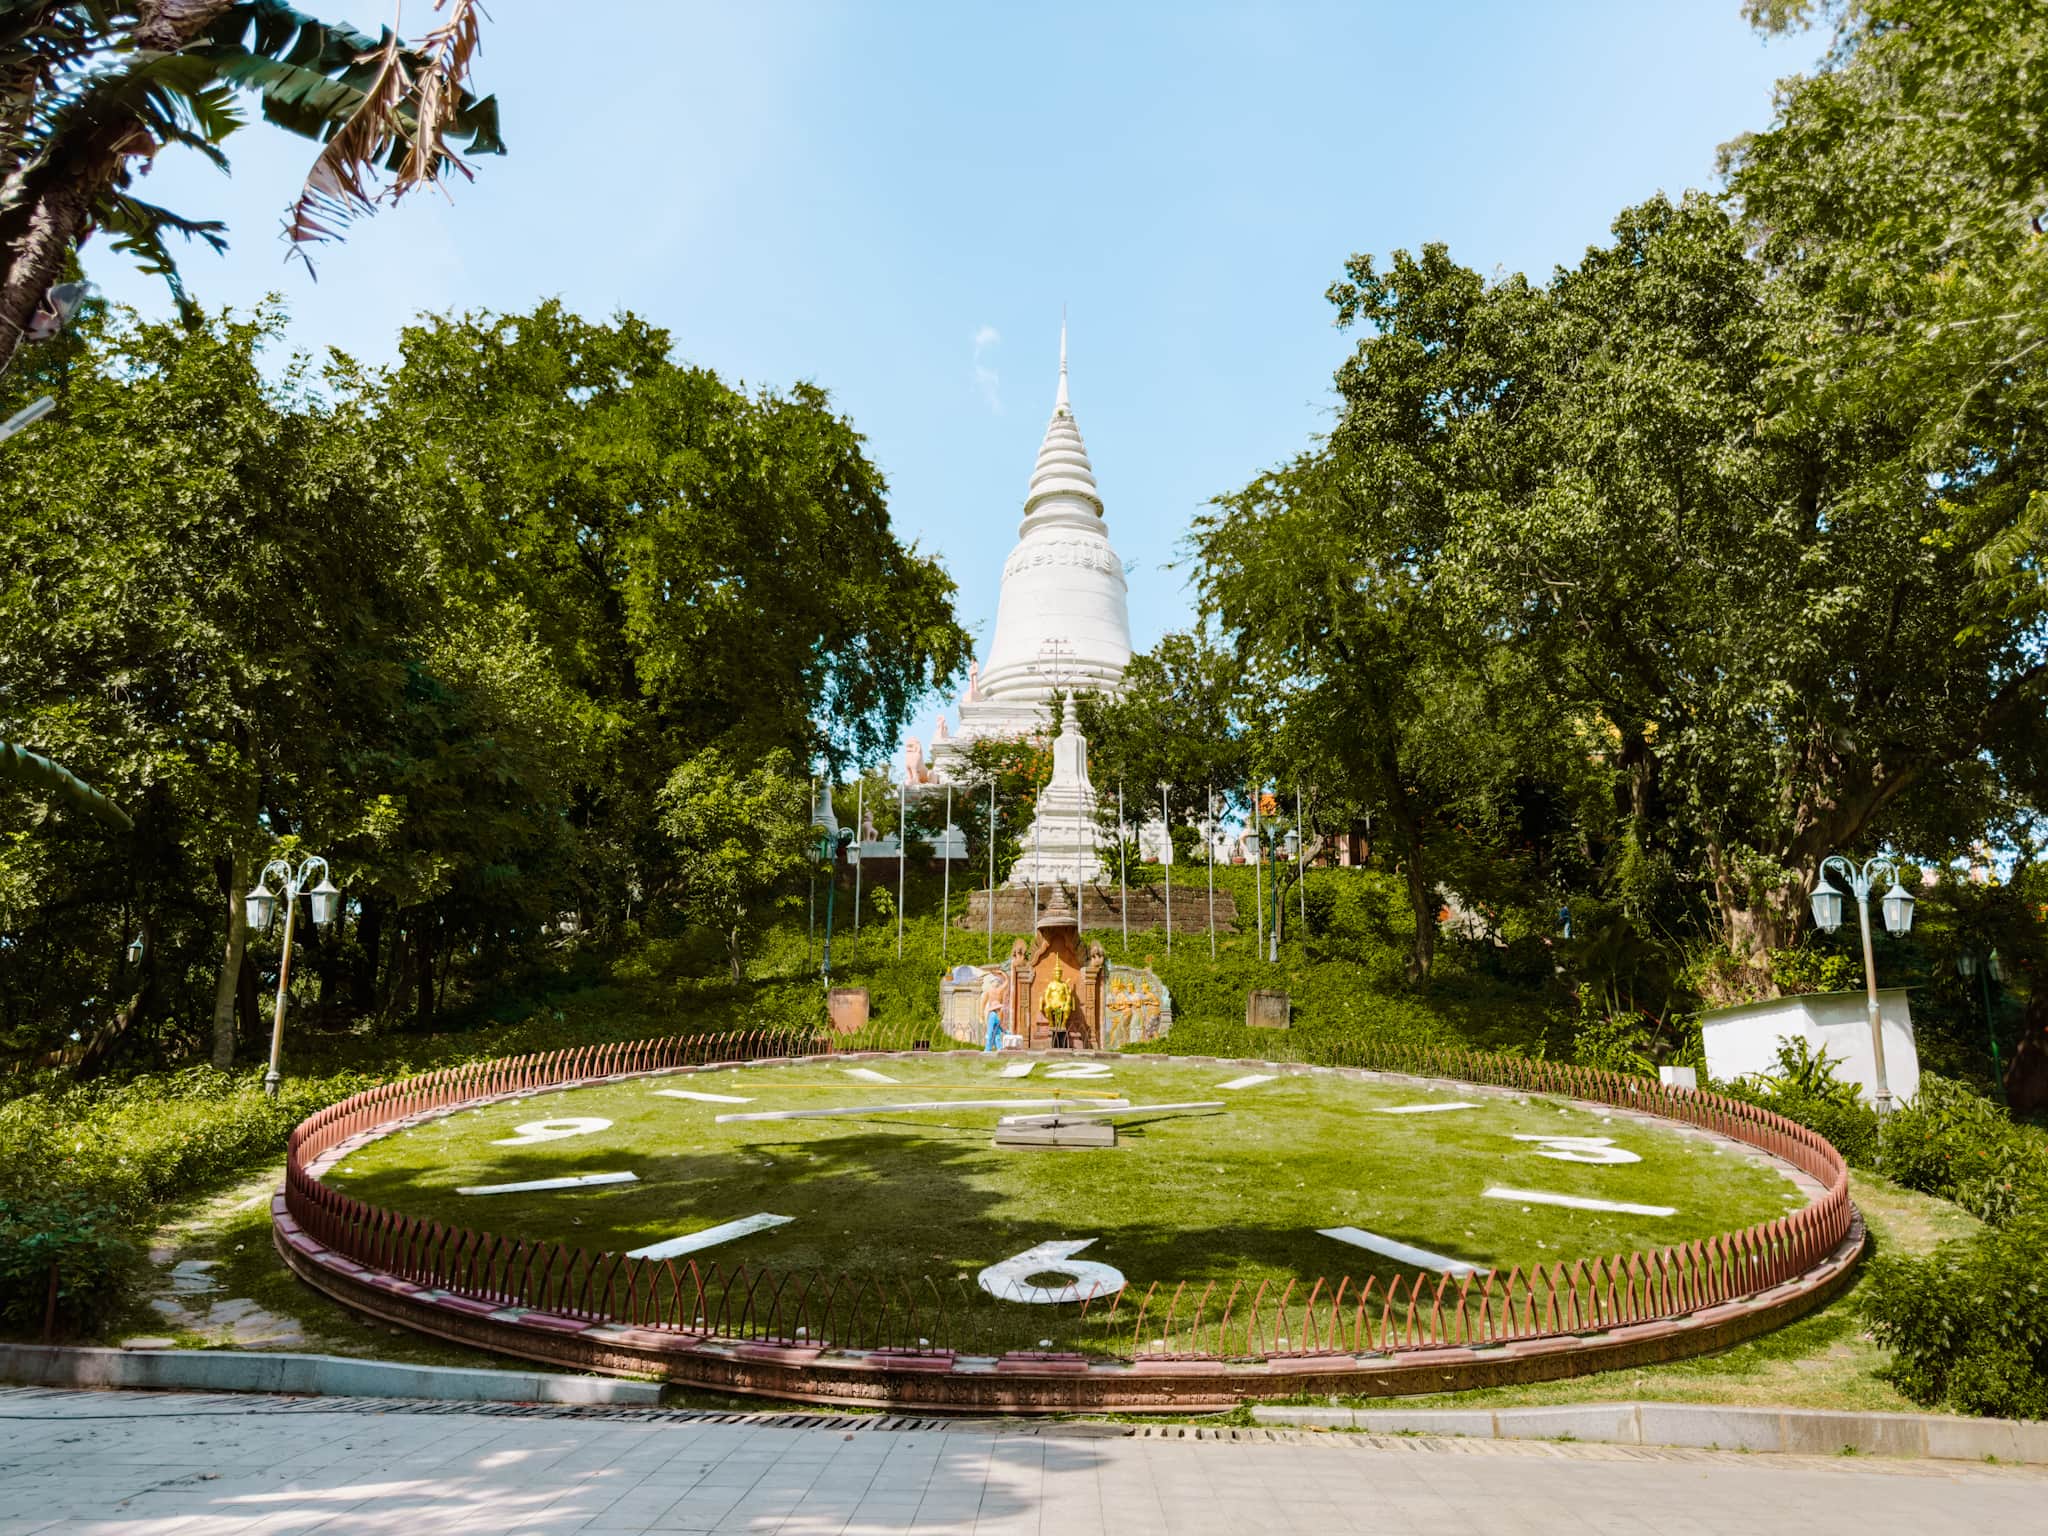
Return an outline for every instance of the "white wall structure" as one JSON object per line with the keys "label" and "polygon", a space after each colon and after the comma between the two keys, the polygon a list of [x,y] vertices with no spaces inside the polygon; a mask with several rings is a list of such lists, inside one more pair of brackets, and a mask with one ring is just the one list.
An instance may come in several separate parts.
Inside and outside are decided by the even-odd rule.
{"label": "white wall structure", "polygon": [[937,778],[957,780],[961,748],[978,737],[1013,738],[1041,731],[1049,724],[1049,701],[1055,690],[1117,691],[1131,654],[1124,565],[1108,540],[1103,505],[1069,397],[1065,330],[1062,326],[1057,397],[1028,486],[1017,543],[1004,563],[996,621],[985,668],[979,668],[958,703],[959,727],[954,735],[934,737],[927,759]]}
{"label": "white wall structure", "polygon": [[[1875,1069],[1867,1012],[1867,993],[1859,990],[1785,997],[1708,1011],[1701,1018],[1707,1067],[1712,1077],[1726,1081],[1744,1076],[1776,1073],[1778,1051],[1782,1041],[1803,1039],[1815,1053],[1823,1049],[1834,1062],[1837,1077],[1856,1083],[1865,1102],[1874,1098]],[[1919,1065],[1906,988],[1891,988],[1878,991],[1887,1083],[1895,1102],[1909,1103],[1917,1096]]]}

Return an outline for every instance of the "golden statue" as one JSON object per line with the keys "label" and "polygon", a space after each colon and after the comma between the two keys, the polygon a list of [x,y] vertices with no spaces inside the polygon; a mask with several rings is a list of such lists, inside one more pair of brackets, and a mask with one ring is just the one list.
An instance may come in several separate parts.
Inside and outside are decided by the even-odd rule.
{"label": "golden statue", "polygon": [[1053,958],[1053,975],[1042,996],[1042,1005],[1047,1018],[1055,1029],[1064,1031],[1067,1027],[1067,1021],[1075,1006],[1075,996],[1072,988],[1066,981],[1058,957]]}

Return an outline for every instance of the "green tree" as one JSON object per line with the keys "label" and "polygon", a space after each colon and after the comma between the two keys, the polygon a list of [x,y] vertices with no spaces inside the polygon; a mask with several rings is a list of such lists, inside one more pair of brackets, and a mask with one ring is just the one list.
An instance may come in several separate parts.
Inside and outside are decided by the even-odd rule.
{"label": "green tree", "polygon": [[381,422],[403,451],[405,498],[425,516],[449,587],[486,609],[516,601],[588,713],[598,756],[575,790],[572,818],[583,840],[583,893],[576,903],[600,929],[623,910],[625,891],[661,887],[666,849],[650,836],[656,794],[674,767],[713,745],[741,758],[777,750],[832,765],[876,760],[892,748],[916,704],[965,664],[969,642],[952,615],[953,583],[934,559],[901,542],[889,524],[885,482],[865,457],[862,438],[814,386],[749,395],[673,358],[669,335],[629,315],[593,325],[548,302],[527,315],[430,319],[404,333],[399,366],[382,380]]}
{"label": "green tree", "polygon": [[732,982],[743,983],[746,942],[771,918],[778,904],[795,903],[794,885],[814,859],[808,782],[795,774],[791,755],[776,750],[749,768],[740,768],[718,748],[708,748],[677,767],[659,793],[661,831],[675,843],[674,890],[687,919],[716,930],[726,945]]}
{"label": "green tree", "polygon": [[1253,702],[1246,694],[1242,667],[1235,656],[1214,644],[1203,630],[1167,633],[1151,650],[1131,658],[1118,697],[1086,692],[1076,695],[1077,722],[1088,740],[1091,773],[1105,817],[1113,821],[1117,788],[1124,787],[1127,820],[1141,822],[1159,807],[1159,784],[1169,784],[1167,803],[1174,825],[1186,825],[1204,820],[1211,787],[1220,799],[1240,800],[1247,789],[1252,761],[1246,726]]}
{"label": "green tree", "polygon": [[1948,532],[1976,552],[1978,583],[1956,615],[1960,628],[2003,623],[2015,607],[2039,617],[2048,593],[2042,555],[2048,524],[2039,423],[2048,402],[2048,375],[2038,331],[2048,291],[2048,18],[2040,6],[1978,0],[1747,0],[1745,11],[1766,31],[1831,27],[1832,45],[1815,70],[1781,82],[1774,123],[1738,139],[1724,151],[1731,199],[1762,263],[1804,303],[1799,343],[1770,360],[1771,406],[1798,419],[1871,423],[1899,436],[1912,467],[1941,483]]}

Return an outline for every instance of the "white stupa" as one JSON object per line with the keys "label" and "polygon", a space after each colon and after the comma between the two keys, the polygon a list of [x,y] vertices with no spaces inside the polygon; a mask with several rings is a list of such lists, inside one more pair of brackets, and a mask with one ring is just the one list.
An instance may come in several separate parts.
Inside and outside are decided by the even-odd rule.
{"label": "white stupa", "polygon": [[1096,824],[1097,797],[1088,773],[1086,743],[1070,717],[1052,743],[1053,763],[1050,780],[1039,793],[1032,825],[1023,833],[1021,855],[1007,878],[1012,886],[1092,883],[1104,877],[1105,869],[1098,849],[1103,837]]}
{"label": "white stupa", "polygon": [[1062,326],[1057,396],[1029,484],[1016,544],[1004,564],[995,626],[985,668],[971,668],[969,686],[958,702],[959,730],[935,735],[929,755],[930,771],[939,779],[955,778],[962,746],[980,737],[1014,738],[1046,730],[1050,722],[1049,700],[1055,691],[1117,691],[1131,656],[1125,568],[1108,540],[1101,499],[1069,399],[1065,330]]}

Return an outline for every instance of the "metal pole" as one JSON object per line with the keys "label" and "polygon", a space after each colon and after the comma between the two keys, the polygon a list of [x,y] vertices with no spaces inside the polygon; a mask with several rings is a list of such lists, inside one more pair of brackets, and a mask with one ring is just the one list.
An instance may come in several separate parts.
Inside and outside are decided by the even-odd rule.
{"label": "metal pole", "polygon": [[990,820],[988,836],[988,888],[987,911],[988,939],[988,962],[993,962],[994,901],[994,883],[997,816],[995,777],[991,776],[989,785],[990,805]]}
{"label": "metal pole", "polygon": [[1126,859],[1127,827],[1125,818],[1124,791],[1120,780],[1118,790],[1119,901],[1122,927],[1122,944],[1124,952],[1128,956],[1128,896],[1126,870]]}
{"label": "metal pole", "polygon": [[901,959],[903,947],[904,904],[905,900],[908,844],[907,803],[907,782],[899,785],[899,890],[897,906],[897,956]]}
{"label": "metal pole", "polygon": [[1040,862],[1042,801],[1035,796],[1032,829],[1032,932],[1035,936],[1039,922],[1041,869]]}
{"label": "metal pole", "polygon": [[953,826],[952,817],[952,785],[948,783],[946,793],[945,825],[941,835],[943,855],[942,860],[942,890],[941,933],[942,967],[947,957],[948,930],[950,926],[950,839]]}
{"label": "metal pole", "polygon": [[1261,869],[1263,862],[1263,835],[1260,817],[1259,792],[1258,786],[1254,784],[1251,792],[1253,829],[1254,833],[1253,858],[1255,874],[1255,912],[1257,952],[1263,955],[1266,950]]}
{"label": "metal pole", "polygon": [[1085,804],[1077,807],[1077,823],[1084,831],[1086,842],[1077,841],[1076,868],[1076,932],[1078,946],[1085,932],[1085,867],[1086,853],[1092,850],[1092,817],[1089,813],[1089,809]]}
{"label": "metal pole", "polygon": [[862,881],[862,862],[861,854],[865,832],[864,793],[865,779],[864,772],[857,785],[857,809],[853,848],[856,881],[852,936],[849,947],[857,959],[861,909]]}
{"label": "metal pole", "polygon": [[836,874],[840,841],[827,829],[822,834],[821,839],[827,871],[827,902],[822,954],[822,976],[829,989],[836,893]]}
{"label": "metal pole", "polygon": [[[816,955],[816,860],[811,860],[809,875],[807,947],[807,968],[813,963]],[[815,817],[818,806],[817,779],[814,774],[810,780],[810,809]]]}
{"label": "metal pole", "polygon": [[1888,1115],[1892,1102],[1887,1079],[1869,914],[1869,868],[1853,883],[1858,905],[1863,955],[1866,971],[1867,1012],[1872,1041],[1874,1076],[1874,1107],[1880,1119]]}
{"label": "metal pole", "polygon": [[1163,862],[1165,873],[1165,901],[1166,947],[1169,958],[1172,952],[1171,880],[1173,848],[1171,838],[1169,786],[1162,780],[1162,834],[1164,839]]}
{"label": "metal pole", "polygon": [[1300,786],[1297,781],[1296,800],[1296,818],[1295,829],[1298,842],[1298,881],[1299,915],[1305,934],[1306,928],[1305,878],[1308,841],[1302,814],[1303,803]]}
{"label": "metal pole", "polygon": [[264,1079],[264,1091],[269,1098],[276,1099],[281,1081],[281,1045],[285,1016],[289,971],[295,927],[295,914],[298,889],[296,882],[289,877],[283,882],[286,904],[286,921],[274,1015],[273,1031],[268,1066]]}
{"label": "metal pole", "polygon": [[1216,958],[1214,890],[1214,873],[1215,855],[1214,840],[1216,807],[1212,781],[1208,788],[1207,796],[1208,823],[1205,835],[1205,860],[1207,867],[1207,913],[1209,948],[1212,961]]}
{"label": "metal pole", "polygon": [[1999,1044],[1992,1017],[1991,1004],[1988,987],[1991,959],[1988,955],[1979,965],[1978,976],[1983,1004],[1989,1045],[1994,1068],[1994,1080],[2001,1104],[2007,1102]]}

